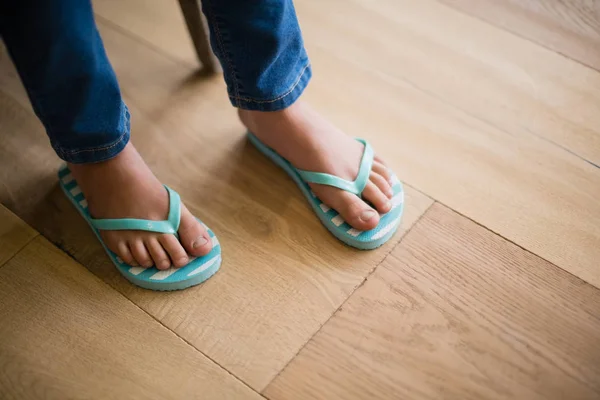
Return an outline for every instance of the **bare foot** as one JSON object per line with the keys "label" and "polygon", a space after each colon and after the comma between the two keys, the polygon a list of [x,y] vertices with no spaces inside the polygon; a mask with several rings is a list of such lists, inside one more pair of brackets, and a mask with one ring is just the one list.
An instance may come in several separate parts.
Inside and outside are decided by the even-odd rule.
{"label": "bare foot", "polygon": [[[122,152],[114,158],[105,162],[90,164],[68,164],[86,198],[91,215],[95,218],[133,218],[155,220],[167,220],[169,205],[168,192],[149,169],[133,145],[129,143]],[[210,252],[212,245],[207,232],[182,203],[180,226],[178,232],[180,239],[171,234],[164,234],[133,230],[111,231],[100,231],[102,238],[109,249],[115,253],[126,263],[133,266],[150,267],[154,265],[159,269],[167,269],[172,266],[181,267],[189,263],[189,256],[201,256]]]}
{"label": "bare foot", "polygon": [[[240,118],[247,128],[265,144],[273,149],[297,168],[310,171],[327,173],[349,180],[354,180],[358,173],[364,146],[338,129],[304,103],[299,101],[286,109],[275,112],[266,112],[239,110]],[[348,224],[359,230],[367,230],[375,228],[379,222],[379,215],[390,211],[393,193],[390,182],[391,175],[383,160],[376,155],[370,176],[361,198],[348,192],[327,185],[310,184],[312,190],[324,203],[337,211]]]}

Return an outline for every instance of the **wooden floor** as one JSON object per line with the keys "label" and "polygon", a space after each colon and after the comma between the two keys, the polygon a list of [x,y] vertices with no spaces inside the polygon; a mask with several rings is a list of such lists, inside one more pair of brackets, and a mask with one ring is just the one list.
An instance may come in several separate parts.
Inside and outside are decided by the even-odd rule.
{"label": "wooden floor", "polygon": [[0,52],[0,203],[0,294],[0,399],[56,398],[185,399],[267,398],[272,399],[599,399],[600,391],[600,4],[583,0],[322,0],[295,1],[315,75],[305,97],[350,135],[366,137],[406,183],[406,209],[402,229],[388,244],[376,251],[360,252],[341,245],[321,226],[289,178],[245,142],[243,130],[227,100],[222,77],[198,77],[193,49],[175,0],[95,0],[97,22],[132,114],[133,140],[160,179],[179,191],[189,208],[219,234],[225,256],[221,271],[202,286],[175,293],[155,293],[132,286],[116,271],[89,228],[58,189],[55,172],[60,162],[52,151],[5,51]]}

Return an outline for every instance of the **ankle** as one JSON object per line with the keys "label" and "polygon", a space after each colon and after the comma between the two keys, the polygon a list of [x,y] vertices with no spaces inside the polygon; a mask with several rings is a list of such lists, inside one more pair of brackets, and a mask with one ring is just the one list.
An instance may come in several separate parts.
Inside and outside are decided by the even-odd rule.
{"label": "ankle", "polygon": [[284,109],[275,111],[258,111],[254,110],[238,109],[238,115],[243,124],[247,126],[250,125],[279,123],[286,122],[292,122],[298,119],[303,107],[302,102],[298,101],[297,102]]}

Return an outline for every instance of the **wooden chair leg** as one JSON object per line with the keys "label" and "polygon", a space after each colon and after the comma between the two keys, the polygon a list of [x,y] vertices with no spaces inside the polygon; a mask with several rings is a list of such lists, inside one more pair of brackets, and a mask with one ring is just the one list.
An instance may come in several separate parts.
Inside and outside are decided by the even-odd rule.
{"label": "wooden chair leg", "polygon": [[200,0],[178,0],[186,22],[187,27],[191,37],[199,60],[202,64],[204,70],[208,72],[215,72],[219,70],[219,65],[211,49],[207,31],[201,11]]}

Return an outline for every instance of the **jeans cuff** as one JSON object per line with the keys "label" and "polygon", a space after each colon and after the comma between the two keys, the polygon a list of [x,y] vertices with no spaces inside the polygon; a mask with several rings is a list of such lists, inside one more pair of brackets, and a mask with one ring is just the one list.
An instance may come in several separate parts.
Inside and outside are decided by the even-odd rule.
{"label": "jeans cuff", "polygon": [[105,161],[115,157],[123,150],[129,141],[130,137],[129,131],[127,131],[115,142],[108,146],[96,148],[75,150],[71,151],[56,147],[53,147],[58,157],[67,162],[75,164],[80,164],[93,163]]}
{"label": "jeans cuff", "polygon": [[87,148],[66,149],[53,142],[52,146],[59,158],[67,162],[75,164],[80,164],[93,163],[105,161],[115,157],[123,150],[130,140],[130,116],[127,107],[124,108],[125,128],[123,133],[115,140],[105,145]]}
{"label": "jeans cuff", "polygon": [[230,96],[230,100],[233,106],[241,109],[257,111],[277,111],[282,110],[290,106],[301,96],[308,84],[312,76],[311,64],[307,64],[301,71],[295,83],[282,95],[274,99],[264,100],[240,97]]}

